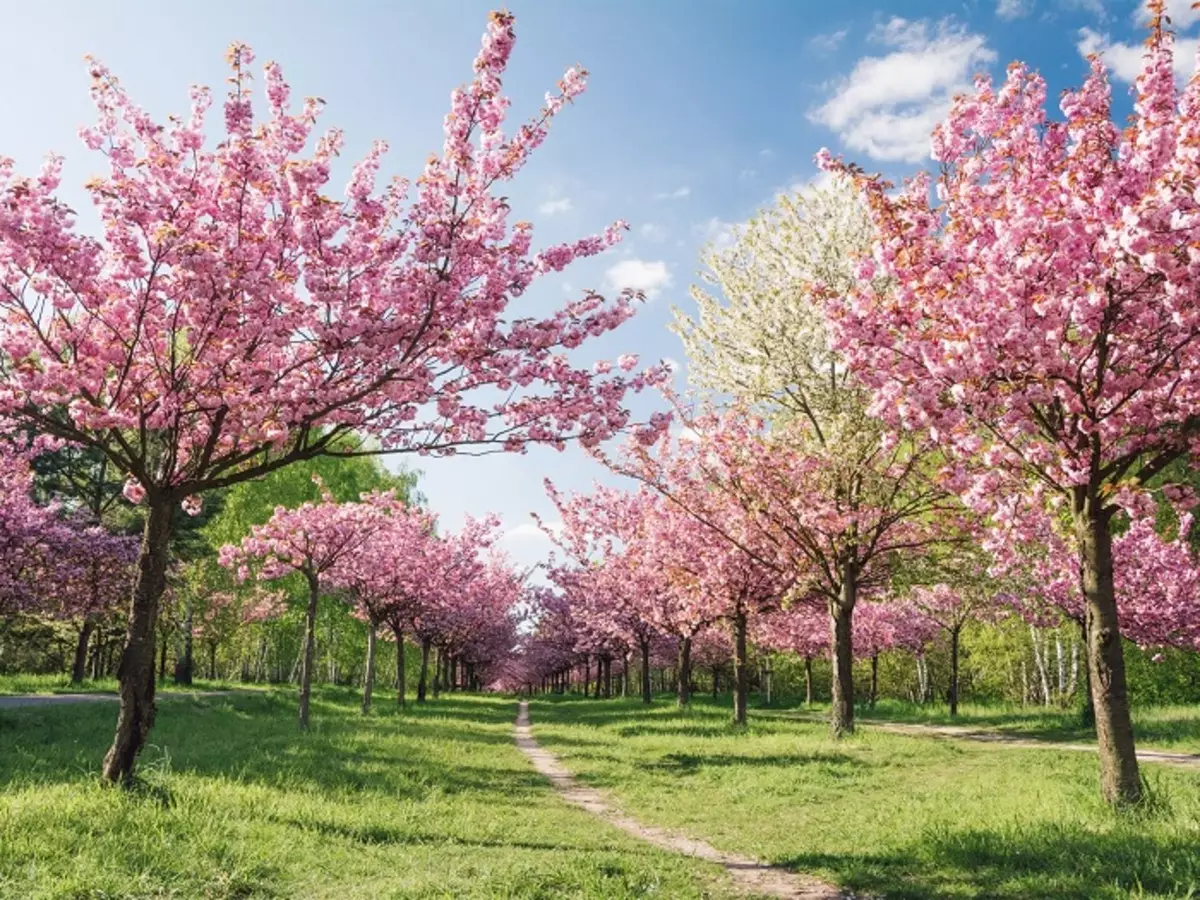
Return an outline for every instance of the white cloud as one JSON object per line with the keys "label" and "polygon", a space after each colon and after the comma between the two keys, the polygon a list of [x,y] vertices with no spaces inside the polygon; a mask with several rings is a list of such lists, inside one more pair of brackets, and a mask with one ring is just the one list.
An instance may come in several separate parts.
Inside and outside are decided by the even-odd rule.
{"label": "white cloud", "polygon": [[[1181,30],[1186,30],[1200,20],[1200,10],[1192,7],[1193,0],[1166,0],[1164,13],[1170,18],[1172,27]],[[1143,2],[1138,5],[1132,17],[1134,27],[1141,29],[1145,27],[1149,19],[1149,14],[1146,8],[1147,4]]]}
{"label": "white cloud", "polygon": [[659,223],[651,222],[647,222],[640,225],[638,229],[638,234],[643,238],[652,242],[659,243],[664,241],[668,238],[670,233],[668,227]]}
{"label": "white cloud", "polygon": [[627,259],[619,262],[608,269],[605,274],[606,284],[610,290],[617,291],[631,289],[644,293],[647,299],[653,299],[672,284],[673,279],[666,262],[661,260],[649,261],[638,259]]}
{"label": "white cloud", "polygon": [[[503,534],[503,540],[550,540],[545,531],[534,522],[526,522],[506,530]],[[556,535],[562,533],[563,525],[560,521],[545,522],[546,527]]]}
{"label": "white cloud", "polygon": [[1092,15],[1102,22],[1108,21],[1109,17],[1108,12],[1105,6],[1105,0],[1058,0],[1062,5],[1068,9],[1076,9]]}
{"label": "white cloud", "polygon": [[996,13],[997,17],[1003,20],[1010,21],[1024,17],[1030,14],[1033,8],[1033,0],[998,0],[996,7]]}
{"label": "white cloud", "polygon": [[696,224],[692,226],[693,233],[706,244],[710,244],[714,249],[719,250],[729,247],[737,237],[741,224],[726,221],[714,216],[704,222]]}
{"label": "white cloud", "polygon": [[840,29],[835,31],[819,34],[810,39],[810,47],[817,53],[827,54],[835,52],[848,35],[848,29]]}
{"label": "white cloud", "polygon": [[665,192],[661,192],[655,195],[655,200],[667,200],[684,199],[690,195],[690,186],[684,185],[672,191]]}
{"label": "white cloud", "polygon": [[678,373],[682,368],[680,362],[675,358],[668,356],[663,356],[661,362],[673,373]]}
{"label": "white cloud", "polygon": [[[1112,41],[1108,35],[1086,27],[1080,29],[1078,34],[1077,49],[1085,58],[1093,54],[1099,54],[1115,77],[1128,83],[1133,83],[1143,67],[1145,49],[1141,45]],[[1183,81],[1190,77],[1194,69],[1197,50],[1200,45],[1200,40],[1193,38],[1176,38],[1174,50],[1174,70],[1177,80]]]}
{"label": "white cloud", "polygon": [[970,77],[980,68],[996,61],[996,53],[988,47],[984,36],[969,32],[949,18],[936,23],[893,18],[873,31],[870,39],[892,49],[887,55],[861,58],[848,76],[840,80],[831,99],[810,114],[810,119],[835,131],[847,147],[880,160],[918,162],[929,158],[930,134],[934,126],[943,119],[955,94],[970,89]]}
{"label": "white cloud", "polygon": [[566,197],[544,201],[538,208],[540,213],[548,216],[568,212],[572,207],[571,199]]}

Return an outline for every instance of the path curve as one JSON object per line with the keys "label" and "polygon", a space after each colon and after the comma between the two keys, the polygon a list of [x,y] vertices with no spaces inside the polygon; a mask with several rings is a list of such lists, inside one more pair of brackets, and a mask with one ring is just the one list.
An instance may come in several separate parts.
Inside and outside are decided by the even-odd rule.
{"label": "path curve", "polygon": [[[119,695],[115,693],[62,693],[64,694],[22,695],[0,696],[0,709],[4,709],[89,702],[110,702],[119,700]],[[250,692],[228,691],[180,691],[164,692],[156,695],[156,700],[232,695],[230,694]]]}
{"label": "path curve", "polygon": [[706,843],[669,830],[644,825],[614,808],[598,791],[580,785],[553,754],[539,746],[532,736],[527,701],[521,701],[515,728],[516,745],[531,761],[538,772],[550,780],[557,793],[568,802],[644,841],[667,850],[721,865],[739,888],[749,894],[793,900],[834,900],[850,897],[831,884],[747,857],[719,850]]}
{"label": "path curve", "polygon": [[[1019,735],[962,725],[936,725],[920,723],[906,723],[864,719],[858,719],[858,726],[885,732],[911,736],[926,736],[983,742],[1019,749],[1031,749],[1073,752],[1097,753],[1096,745],[1064,742],[1025,737]],[[1200,754],[1138,749],[1136,753],[1138,761],[1144,763],[1157,763],[1187,768],[1200,769]],[[776,713],[768,717],[809,722],[827,722],[826,718],[805,714]]]}

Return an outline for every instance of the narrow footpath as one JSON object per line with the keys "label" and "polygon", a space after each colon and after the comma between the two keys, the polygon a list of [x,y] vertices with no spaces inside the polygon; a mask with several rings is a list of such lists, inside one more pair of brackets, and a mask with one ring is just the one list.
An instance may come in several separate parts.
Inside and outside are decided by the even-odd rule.
{"label": "narrow footpath", "polygon": [[521,700],[515,728],[516,745],[531,761],[538,772],[550,780],[557,793],[568,802],[646,842],[669,851],[715,863],[723,867],[739,889],[752,896],[783,898],[791,900],[843,900],[852,896],[842,892],[831,884],[747,857],[718,850],[706,843],[669,830],[644,825],[613,807],[598,791],[580,785],[553,754],[541,748],[531,735],[528,702]]}
{"label": "narrow footpath", "polygon": [[[1097,753],[1097,747],[1093,744],[1073,743],[1027,737],[1009,733],[988,730],[970,726],[891,722],[859,718],[856,723],[857,727],[910,736],[922,736],[989,743],[1011,748],[1091,753]],[[1138,749],[1136,755],[1140,763],[1155,763],[1187,768],[1200,769],[1200,754]],[[771,713],[768,718],[788,719],[807,722],[827,722],[826,718],[803,713]]]}

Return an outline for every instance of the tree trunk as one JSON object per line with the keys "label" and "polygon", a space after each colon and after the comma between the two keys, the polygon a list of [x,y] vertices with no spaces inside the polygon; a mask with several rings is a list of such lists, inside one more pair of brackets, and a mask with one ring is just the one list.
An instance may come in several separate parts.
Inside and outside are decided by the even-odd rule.
{"label": "tree trunk", "polygon": [[426,702],[428,681],[429,659],[431,647],[431,640],[428,638],[423,638],[421,642],[421,665],[419,679],[417,689],[417,701],[420,705]]}
{"label": "tree trunk", "polygon": [[88,616],[81,626],[76,645],[72,669],[71,681],[74,685],[83,682],[87,675],[87,657],[90,638],[95,628],[95,622]]}
{"label": "tree trunk", "polygon": [[585,655],[584,664],[583,689],[583,696],[586,700],[589,696],[591,673],[591,663],[590,656]]}
{"label": "tree trunk", "polygon": [[611,656],[606,655],[601,659],[601,664],[603,672],[603,695],[604,699],[611,699],[612,694]]}
{"label": "tree trunk", "polygon": [[745,610],[739,609],[733,620],[733,636],[734,642],[733,671],[734,690],[733,723],[738,726],[745,726],[747,718],[748,687],[747,668],[747,647],[746,643],[747,617]]}
{"label": "tree trunk", "polygon": [[181,646],[177,645],[179,657],[174,668],[174,682],[178,685],[191,685],[193,681],[194,670],[193,647],[193,602],[190,596],[186,602],[184,619],[182,625]]}
{"label": "tree trunk", "polygon": [[300,689],[299,727],[306,731],[309,726],[309,721],[313,670],[316,662],[315,639],[316,618],[318,609],[319,591],[319,580],[316,572],[306,572],[309,596],[306,613]]}
{"label": "tree trunk", "polygon": [[396,673],[397,703],[402,708],[406,706],[406,681],[405,658],[405,645],[403,631],[398,628],[393,628],[396,644]]}
{"label": "tree trunk", "polygon": [[649,638],[640,641],[641,661],[641,687],[642,701],[644,705],[652,705],[653,698],[650,662],[650,652],[651,646]]}
{"label": "tree trunk", "polygon": [[1102,794],[1107,802],[1116,806],[1134,805],[1141,800],[1142,793],[1126,686],[1126,675],[1114,588],[1111,534],[1109,528],[1110,511],[1103,509],[1096,491],[1077,490],[1075,509],[1076,532],[1079,539],[1082,587],[1086,602],[1086,625],[1090,686],[1095,712],[1097,740],[1100,761]]}
{"label": "tree trunk", "polygon": [[804,660],[806,705],[810,706],[813,702],[813,681],[812,658],[805,655]]}
{"label": "tree trunk", "polygon": [[681,707],[687,707],[690,703],[691,657],[692,637],[688,636],[682,639],[679,646],[678,662],[677,705]]}
{"label": "tree trunk", "polygon": [[153,498],[149,505],[138,563],[138,569],[130,605],[126,638],[118,670],[120,707],[113,743],[103,762],[103,778],[110,782],[120,782],[128,786],[132,781],[137,757],[144,745],[155,719],[155,642],[159,603],[165,590],[172,522],[172,500],[168,497]]}
{"label": "tree trunk", "polygon": [[630,654],[625,650],[622,659],[621,693],[622,699],[627,699],[630,695],[631,688],[630,677]]}
{"label": "tree trunk", "polygon": [[367,629],[367,647],[362,705],[362,712],[365,716],[371,709],[375,670],[377,626],[374,622],[368,622]]}
{"label": "tree trunk", "polygon": [[833,737],[839,738],[854,731],[853,643],[852,628],[852,616],[857,597],[857,571],[853,565],[845,565],[842,574],[843,580],[840,597],[830,603],[832,639],[832,658],[833,670],[830,726]]}
{"label": "tree trunk", "polygon": [[950,635],[950,668],[949,711],[950,718],[956,717],[958,713],[959,689],[959,663],[960,641],[960,628],[951,628]]}
{"label": "tree trunk", "polygon": [[869,708],[873,710],[876,706],[878,691],[878,653],[871,655],[871,679],[869,699]]}

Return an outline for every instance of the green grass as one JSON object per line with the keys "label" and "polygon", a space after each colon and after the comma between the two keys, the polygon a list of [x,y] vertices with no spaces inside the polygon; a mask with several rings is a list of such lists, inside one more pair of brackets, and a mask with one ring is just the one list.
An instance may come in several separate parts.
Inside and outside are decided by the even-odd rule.
{"label": "green grass", "polygon": [[[18,674],[14,675],[0,675],[0,696],[32,694],[93,693],[116,693],[118,685],[116,678],[88,680],[78,684],[72,684],[67,674],[38,675]],[[191,686],[177,686],[169,677],[156,689],[161,692],[180,692],[255,689],[255,685],[233,681],[196,679]]]}
{"label": "green grass", "polygon": [[[946,705],[924,705],[882,698],[873,711],[861,705],[856,713],[863,722],[878,721],[935,725],[950,725],[1003,733],[1025,739],[1081,743],[1095,743],[1094,730],[1083,727],[1079,710],[1040,707],[973,704],[960,704],[958,717],[950,718]],[[1200,754],[1200,704],[1188,706],[1133,707],[1133,715],[1138,748]],[[804,711],[763,710],[766,715],[821,717],[827,714],[827,707],[815,705]]]}
{"label": "green grass", "polygon": [[26,900],[138,898],[338,898],[692,898],[728,896],[725,876],[714,866],[660,852],[563,803],[513,746],[511,728],[516,706],[512,699],[453,696],[401,713],[384,697],[372,717],[360,716],[354,692],[328,689],[317,692],[311,733],[297,732],[295,694],[279,692],[179,699],[163,704],[141,767],[144,784],[132,793],[100,786],[98,763],[111,738],[115,709],[110,703],[0,710],[0,897]]}
{"label": "green grass", "polygon": [[531,707],[535,736],[588,784],[609,792],[630,812],[649,823],[681,829],[721,847],[821,875],[848,888],[898,898],[1155,898],[1200,896],[1200,772],[1145,766],[1154,800],[1150,809],[1119,817],[1100,803],[1096,758],[1089,754],[1009,748],[864,730],[843,742],[832,742],[823,723],[765,717],[752,711],[751,727],[741,733],[727,724],[729,711],[700,697],[692,711],[680,712],[663,699],[647,712],[635,702],[540,698]]}

